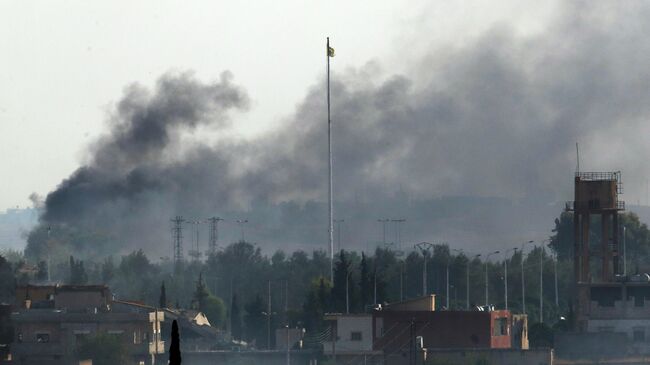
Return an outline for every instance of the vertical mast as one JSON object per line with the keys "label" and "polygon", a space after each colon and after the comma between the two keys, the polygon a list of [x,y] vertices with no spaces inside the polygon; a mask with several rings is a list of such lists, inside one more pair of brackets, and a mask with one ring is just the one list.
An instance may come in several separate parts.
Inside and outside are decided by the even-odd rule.
{"label": "vertical mast", "polygon": [[333,168],[332,151],[332,136],[331,129],[330,106],[330,54],[329,37],[327,37],[326,51],[327,67],[327,105],[328,127],[328,206],[329,214],[328,231],[330,250],[330,279],[333,283],[333,268],[334,254],[333,231],[333,181],[332,172]]}

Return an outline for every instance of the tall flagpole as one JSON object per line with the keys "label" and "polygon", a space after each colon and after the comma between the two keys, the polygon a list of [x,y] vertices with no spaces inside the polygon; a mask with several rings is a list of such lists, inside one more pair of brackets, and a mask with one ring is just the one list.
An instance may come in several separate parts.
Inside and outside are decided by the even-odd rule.
{"label": "tall flagpole", "polygon": [[334,241],[333,240],[333,176],[332,141],[330,110],[330,54],[329,37],[327,37],[326,51],[327,67],[327,104],[328,126],[328,157],[329,161],[328,166],[328,175],[329,181],[328,194],[329,216],[328,230],[330,250],[330,280],[333,284]]}

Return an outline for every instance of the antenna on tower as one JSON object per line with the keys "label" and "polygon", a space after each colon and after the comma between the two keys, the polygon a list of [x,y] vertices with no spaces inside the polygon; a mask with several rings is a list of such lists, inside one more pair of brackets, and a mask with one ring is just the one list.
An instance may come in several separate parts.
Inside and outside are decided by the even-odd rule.
{"label": "antenna on tower", "polygon": [[576,142],[576,154],[577,158],[576,173],[579,173],[580,171],[580,164],[579,147],[578,142]]}
{"label": "antenna on tower", "polygon": [[183,259],[183,249],[182,251],[183,238],[182,231],[183,227],[182,225],[185,221],[182,216],[177,216],[170,221],[174,224],[172,228],[172,233],[174,244],[173,249],[174,269],[177,274]]}
{"label": "antenna on tower", "polygon": [[210,223],[209,244],[208,255],[216,253],[217,249],[218,235],[218,225],[219,221],[223,221],[225,220],[219,217],[212,217],[207,219]]}

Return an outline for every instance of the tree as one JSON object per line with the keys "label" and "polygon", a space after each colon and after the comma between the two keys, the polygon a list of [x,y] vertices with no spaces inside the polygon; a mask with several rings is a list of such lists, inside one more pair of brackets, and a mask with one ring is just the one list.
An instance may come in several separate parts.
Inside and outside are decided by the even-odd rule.
{"label": "tree", "polygon": [[[360,265],[361,269],[360,279],[361,299],[361,310],[365,311],[366,306],[372,304],[373,298],[373,283],[371,282],[370,271],[366,256],[362,251],[362,257]],[[375,275],[376,273],[376,267],[375,269]]]}
{"label": "tree", "polygon": [[358,293],[357,288],[352,277],[351,278],[352,263],[349,259],[345,251],[341,250],[339,257],[334,269],[334,283],[331,293],[332,307],[336,312],[346,313],[346,296],[349,297],[350,310],[353,310],[358,307]]}
{"label": "tree", "polygon": [[249,342],[254,340],[257,347],[261,347],[261,345],[266,343],[265,338],[265,314],[266,306],[262,296],[258,294],[244,306],[246,313],[244,319],[246,338]]}
{"label": "tree", "polygon": [[242,340],[242,321],[241,314],[239,306],[237,294],[235,293],[232,298],[230,314],[231,328],[231,335],[233,339]]}
{"label": "tree", "polygon": [[554,335],[553,331],[549,326],[544,323],[537,322],[531,325],[529,329],[529,334],[530,346],[533,348],[552,348],[554,341]]}
{"label": "tree", "polygon": [[180,339],[177,321],[175,319],[172,323],[171,336],[171,342],[169,352],[169,365],[180,365],[182,361],[181,356],[180,343]]}
{"label": "tree", "polygon": [[73,285],[84,285],[88,282],[88,277],[85,270],[83,260],[75,260],[73,256],[70,256],[69,261],[69,268],[70,272],[69,279],[69,283]]}
{"label": "tree", "polygon": [[105,334],[99,334],[82,340],[77,349],[77,355],[79,360],[88,359],[92,360],[92,363],[98,365],[105,365],[124,364],[130,361],[129,355],[129,350],[120,336]]}
{"label": "tree", "polygon": [[115,272],[115,268],[112,256],[108,256],[110,257],[105,258],[101,268],[101,274],[103,283],[108,283],[113,279]]}
{"label": "tree", "polygon": [[331,288],[329,281],[322,277],[313,280],[302,308],[303,308],[303,321],[307,330],[311,333],[319,333],[323,328],[323,316],[328,310],[329,300]]}
{"label": "tree", "polygon": [[167,302],[165,286],[164,280],[161,285],[160,292],[159,303],[159,307],[162,308],[166,308],[167,306]]}
{"label": "tree", "polygon": [[14,287],[16,280],[15,276],[10,263],[2,256],[0,256],[0,302],[5,301],[9,301],[13,299],[14,295]]}
{"label": "tree", "polygon": [[198,282],[197,280],[195,291],[193,295],[193,299],[198,310],[203,311],[205,310],[205,302],[209,295],[209,293],[202,278],[202,274],[200,272]]}
{"label": "tree", "polygon": [[202,311],[207,317],[213,327],[223,327],[226,317],[226,308],[223,300],[213,295],[209,295],[204,302],[204,306]]}
{"label": "tree", "polygon": [[46,261],[39,261],[37,266],[38,270],[36,276],[36,280],[40,281],[44,281],[47,280],[47,276],[48,268]]}

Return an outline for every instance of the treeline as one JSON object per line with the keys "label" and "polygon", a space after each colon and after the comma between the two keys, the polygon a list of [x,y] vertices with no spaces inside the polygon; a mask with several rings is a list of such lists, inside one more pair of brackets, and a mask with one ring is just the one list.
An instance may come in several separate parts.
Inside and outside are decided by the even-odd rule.
{"label": "treeline", "polygon": [[[435,293],[437,309],[463,309],[485,304],[486,272],[489,303],[498,308],[505,308],[505,272],[507,264],[508,307],[515,312],[522,312],[522,266],[525,285],[525,305],[531,323],[540,322],[540,294],[543,307],[544,322],[552,324],[570,313],[572,270],[572,215],[564,212],[557,220],[548,240],[527,244],[522,255],[521,244],[506,244],[486,262],[484,253],[464,252],[453,249],[453,245],[433,245],[424,258],[421,251],[398,252],[388,247],[379,247],[371,252],[339,251],[335,258],[333,280],[330,280],[330,261],[327,253],[321,250],[286,253],[280,250],[270,255],[263,254],[257,245],[243,241],[233,243],[202,260],[188,261],[177,269],[168,259],[152,260],[139,250],[121,257],[107,257],[100,261],[81,260],[73,257],[53,262],[50,274],[52,280],[78,284],[108,284],[118,299],[139,301],[151,305],[202,309],[207,315],[212,324],[231,332],[235,338],[253,342],[262,349],[268,346],[267,325],[276,328],[286,325],[306,327],[315,342],[323,330],[322,315],[327,312],[356,313],[370,310],[373,305]],[[650,232],[645,224],[641,224],[635,214],[622,214],[621,223],[627,227],[626,231],[629,271],[643,268],[650,260]],[[31,276],[20,269],[25,264],[14,257],[11,263],[0,259],[0,275],[13,275],[9,281],[2,277],[0,283],[46,280],[47,275],[47,259],[34,260],[37,271]],[[592,233],[597,243],[599,228],[594,223]],[[426,284],[424,293],[424,265],[426,261]]]}

